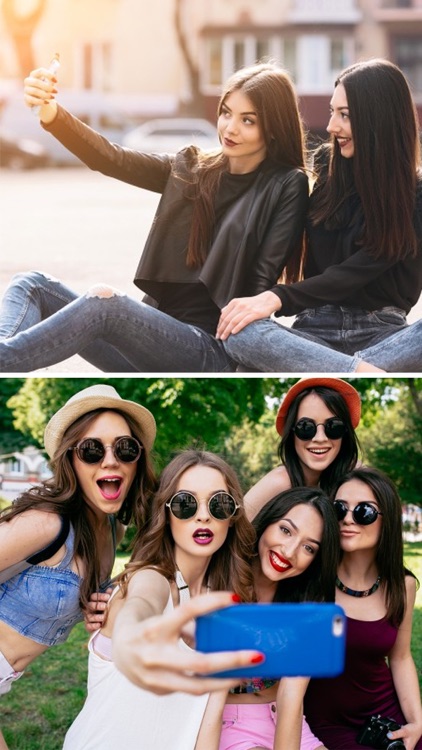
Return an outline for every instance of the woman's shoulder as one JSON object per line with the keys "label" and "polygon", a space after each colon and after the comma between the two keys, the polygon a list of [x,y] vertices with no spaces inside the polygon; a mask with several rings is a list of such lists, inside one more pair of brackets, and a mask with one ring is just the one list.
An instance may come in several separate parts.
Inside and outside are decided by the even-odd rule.
{"label": "woman's shoulder", "polygon": [[309,179],[305,167],[276,164],[267,158],[262,165],[261,172],[266,180],[273,180],[284,184],[288,183],[291,184],[308,185]]}
{"label": "woman's shoulder", "polygon": [[285,466],[281,465],[271,470],[265,475],[247,492],[244,499],[246,511],[249,518],[254,518],[256,515],[266,503],[281,492],[291,488],[291,483]]}
{"label": "woman's shoulder", "polygon": [[9,522],[0,524],[0,536],[2,552],[5,556],[4,567],[0,559],[0,568],[6,567],[19,561],[28,559],[50,545],[58,536],[62,527],[60,516],[56,513],[41,510],[29,509],[14,517]]}

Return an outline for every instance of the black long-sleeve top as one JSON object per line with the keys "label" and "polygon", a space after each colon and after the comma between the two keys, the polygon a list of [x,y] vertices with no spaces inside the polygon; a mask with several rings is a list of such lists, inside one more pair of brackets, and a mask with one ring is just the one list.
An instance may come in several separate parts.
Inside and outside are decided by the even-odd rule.
{"label": "black long-sleeve top", "polygon": [[162,194],[158,208],[135,275],[135,284],[150,296],[159,309],[185,322],[199,326],[214,335],[221,308],[234,297],[253,295],[269,289],[275,284],[288,260],[301,244],[309,198],[308,178],[302,170],[278,165],[266,158],[253,173],[244,175],[224,174],[215,201],[216,223],[207,257],[201,268],[188,268],[185,261],[192,214],[192,202],[186,195],[187,176],[198,166],[198,153],[195,147],[186,148],[176,154],[146,154],[111,143],[59,106],[55,121],[43,126],[90,168],[138,187]]}
{"label": "black long-sleeve top", "polygon": [[307,223],[308,249],[304,272],[304,280],[290,285],[278,285],[270,289],[281,298],[282,308],[276,315],[292,316],[308,308],[316,308],[329,304],[373,311],[384,307],[393,306],[401,309],[408,313],[418,300],[422,289],[422,182],[418,182],[414,215],[414,224],[418,242],[418,250],[415,257],[408,256],[401,261],[376,259],[358,243],[363,228],[363,212],[357,196],[352,197],[347,220],[343,228],[328,230],[322,225],[313,226],[308,219]]}

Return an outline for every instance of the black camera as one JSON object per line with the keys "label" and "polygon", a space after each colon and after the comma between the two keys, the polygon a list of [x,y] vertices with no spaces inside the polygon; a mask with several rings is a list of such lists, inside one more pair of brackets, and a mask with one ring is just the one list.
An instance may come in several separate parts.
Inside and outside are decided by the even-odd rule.
{"label": "black camera", "polygon": [[356,739],[359,744],[374,748],[381,750],[405,750],[405,745],[401,739],[395,740],[390,740],[387,736],[388,732],[397,730],[402,726],[392,719],[387,717],[381,717],[381,715],[376,715],[369,718],[359,733]]}

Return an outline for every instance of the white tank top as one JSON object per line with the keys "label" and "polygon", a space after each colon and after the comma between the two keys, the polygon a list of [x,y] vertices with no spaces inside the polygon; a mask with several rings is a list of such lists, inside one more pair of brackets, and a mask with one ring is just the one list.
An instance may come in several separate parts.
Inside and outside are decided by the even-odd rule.
{"label": "white tank top", "polygon": [[[63,750],[137,750],[194,750],[197,737],[209,695],[195,696],[184,693],[175,693],[159,696],[136,686],[117,670],[113,662],[102,658],[92,650],[98,631],[89,640],[88,685],[88,694],[85,704],[66,734]],[[164,613],[173,611],[171,592]],[[190,650],[188,646],[180,639],[180,648]]]}

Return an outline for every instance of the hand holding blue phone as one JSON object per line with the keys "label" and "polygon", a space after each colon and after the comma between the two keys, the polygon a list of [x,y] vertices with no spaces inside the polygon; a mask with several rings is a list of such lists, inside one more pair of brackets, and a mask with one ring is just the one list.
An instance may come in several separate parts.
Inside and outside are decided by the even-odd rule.
{"label": "hand holding blue phone", "polygon": [[345,642],[345,617],[342,608],[337,605],[328,603],[299,603],[295,604],[267,603],[233,605],[198,617],[196,627],[196,649],[204,653],[250,649],[255,649],[265,654],[265,661],[256,666],[237,669],[216,673],[217,677],[262,677],[277,678],[292,676],[329,677],[339,675],[344,670]]}

